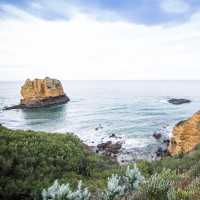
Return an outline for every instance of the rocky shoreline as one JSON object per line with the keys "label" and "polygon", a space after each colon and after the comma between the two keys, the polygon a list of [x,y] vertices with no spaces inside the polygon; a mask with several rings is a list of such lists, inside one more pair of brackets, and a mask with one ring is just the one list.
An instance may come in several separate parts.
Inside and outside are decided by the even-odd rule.
{"label": "rocky shoreline", "polygon": [[[181,121],[176,124],[172,130],[172,135],[167,134],[162,130],[157,131],[159,132],[154,132],[152,135],[156,142],[155,144],[149,145],[146,150],[149,155],[149,160],[156,160],[169,155],[173,156],[176,155],[188,153],[194,150],[199,143],[200,145],[200,110],[188,119]],[[99,144],[95,147],[91,147],[94,152],[108,156],[118,161],[118,163],[123,164],[131,163],[141,159],[145,159],[141,153],[145,150],[141,148],[137,148],[127,149],[123,148],[123,143],[122,138],[118,137],[113,133],[107,140]],[[112,138],[117,140],[108,140]]]}
{"label": "rocky shoreline", "polygon": [[[116,161],[121,165],[125,165],[131,163],[133,163],[139,160],[158,160],[167,155],[171,155],[172,156],[184,153],[187,153],[195,149],[196,145],[200,144],[200,130],[199,126],[200,122],[200,112],[196,112],[191,118],[181,121],[175,125],[172,131],[172,135],[169,139],[169,135],[166,132],[166,125],[162,129],[156,132],[152,133],[152,137],[155,139],[155,143],[152,144],[144,148],[143,147],[139,148],[135,148],[127,149],[123,147],[125,139],[115,134],[111,134],[108,138],[102,138],[102,142],[95,145],[89,145],[82,141],[85,147],[88,151],[107,156]],[[100,126],[102,128],[95,128],[96,132],[104,127]],[[144,154],[148,155],[148,159],[145,155]]]}
{"label": "rocky shoreline", "polygon": [[[84,143],[88,150],[90,151],[98,154],[107,156],[116,161],[121,165],[124,165],[135,162],[142,159],[147,160],[158,160],[164,156],[168,155],[168,151],[169,141],[170,143],[169,135],[166,129],[167,127],[164,126],[163,129],[158,131],[159,132],[152,133],[152,137],[155,141],[153,143],[148,145],[145,147],[139,147],[127,148],[125,147],[126,139],[126,138],[112,134],[106,138],[102,138],[101,142],[94,144],[93,142],[89,144],[87,144],[86,140]],[[99,130],[98,128],[97,131]]]}
{"label": "rocky shoreline", "polygon": [[[149,150],[149,160],[154,160],[159,159],[165,156],[171,155],[171,156],[188,153],[194,150],[199,143],[200,145],[200,110],[188,119],[178,122],[173,128],[170,137],[169,134],[165,134],[163,130],[159,130],[159,131],[152,134],[152,137],[158,142],[147,147],[147,151]],[[96,148],[92,148],[96,150],[96,152],[104,155],[109,156],[116,160],[121,164],[125,164],[134,162],[137,160],[144,159],[142,155],[143,149],[136,148],[128,149],[123,148],[123,142],[119,136],[118,138],[115,134],[111,134],[110,138],[114,137],[117,140],[114,142],[108,139],[108,141],[105,141],[97,145]]]}

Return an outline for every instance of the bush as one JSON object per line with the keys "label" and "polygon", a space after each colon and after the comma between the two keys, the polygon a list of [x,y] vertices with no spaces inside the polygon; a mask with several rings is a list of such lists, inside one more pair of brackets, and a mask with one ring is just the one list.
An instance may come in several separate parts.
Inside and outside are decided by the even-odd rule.
{"label": "bush", "polygon": [[151,162],[145,160],[143,161],[139,161],[137,164],[138,167],[142,174],[146,177],[150,177],[150,175],[152,175],[154,170]]}
{"label": "bush", "polygon": [[122,169],[115,163],[108,158],[95,155],[85,150],[84,146],[78,138],[72,134],[50,134],[42,132],[26,131],[19,130],[15,131],[2,127],[0,127],[0,199],[4,200],[23,199],[41,199],[41,190],[50,186],[53,181],[57,179],[64,183],[69,182],[74,189],[79,180],[83,180],[83,182],[92,188],[96,188],[98,187],[102,188],[106,187],[106,179],[113,173],[121,173]]}
{"label": "bush", "polygon": [[195,178],[200,176],[200,161],[197,161],[195,165],[194,163],[194,167],[193,165],[189,171],[190,176]]}
{"label": "bush", "polygon": [[132,168],[131,170],[129,166],[127,166],[126,173],[124,176],[112,175],[112,177],[108,178],[108,181],[107,188],[103,194],[103,200],[112,200],[118,198],[122,196],[127,198],[134,194],[134,192],[138,191],[139,190],[139,186],[143,183],[144,179],[136,165],[135,163],[133,170]]}
{"label": "bush", "polygon": [[188,171],[189,170],[199,161],[200,153],[200,149],[198,149],[188,154],[182,155],[181,157],[179,156],[170,157],[166,157],[160,160],[156,161],[150,163],[153,170],[153,173],[157,172],[161,172],[163,169],[164,168],[168,169],[175,170],[179,173],[183,173]]}
{"label": "bush", "polygon": [[45,188],[42,192],[42,196],[43,200],[89,200],[90,198],[90,194],[87,188],[82,188],[82,183],[83,182],[79,181],[77,189],[73,192],[70,188],[68,183],[60,185],[57,180],[56,180],[52,186],[50,186],[46,191]]}
{"label": "bush", "polygon": [[153,175],[148,179],[146,181],[143,185],[141,191],[142,189],[142,196],[145,198],[143,199],[156,200],[167,200],[168,197],[167,196],[173,184],[178,178],[175,172],[170,170],[163,169],[163,170],[160,174],[156,173]]}
{"label": "bush", "polygon": [[113,174],[112,176],[108,178],[107,188],[104,193],[103,191],[102,197],[99,197],[105,200],[112,200],[121,196],[124,195],[125,187],[126,186],[123,186],[119,183],[123,180],[122,179],[120,176],[116,175]]}
{"label": "bush", "polygon": [[137,167],[135,163],[133,170],[132,168],[131,170],[129,166],[128,165],[126,172],[126,177],[124,178],[127,178],[128,186],[128,188],[127,186],[129,192],[133,192],[138,190],[141,183],[143,183],[144,179],[144,178],[141,174],[140,170]]}

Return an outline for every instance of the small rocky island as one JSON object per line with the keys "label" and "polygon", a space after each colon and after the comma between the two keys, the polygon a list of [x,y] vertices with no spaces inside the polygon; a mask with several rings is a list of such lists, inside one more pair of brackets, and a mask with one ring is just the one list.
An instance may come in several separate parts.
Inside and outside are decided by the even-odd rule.
{"label": "small rocky island", "polygon": [[60,81],[56,79],[52,79],[48,77],[44,78],[46,79],[35,79],[32,81],[29,79],[26,80],[25,83],[21,88],[21,94],[23,98],[20,103],[21,104],[9,107],[6,107],[5,110],[15,109],[32,108],[46,107],[49,106],[54,105],[67,103],[69,101],[69,97],[65,94],[61,83]]}
{"label": "small rocky island", "polygon": [[168,102],[174,105],[179,105],[189,103],[191,103],[191,100],[187,99],[183,99],[181,98],[182,99],[172,98],[167,100],[169,101]]}

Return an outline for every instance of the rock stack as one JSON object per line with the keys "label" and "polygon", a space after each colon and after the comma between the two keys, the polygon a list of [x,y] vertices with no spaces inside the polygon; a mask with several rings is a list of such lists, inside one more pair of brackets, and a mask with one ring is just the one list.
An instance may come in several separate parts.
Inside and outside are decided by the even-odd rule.
{"label": "rock stack", "polygon": [[44,107],[52,105],[66,103],[70,100],[64,92],[62,85],[60,81],[56,79],[52,79],[48,77],[44,78],[46,79],[35,79],[32,81],[28,78],[23,86],[22,85],[21,92],[22,97],[20,104],[15,106],[5,108],[7,109],[26,108],[33,108]]}

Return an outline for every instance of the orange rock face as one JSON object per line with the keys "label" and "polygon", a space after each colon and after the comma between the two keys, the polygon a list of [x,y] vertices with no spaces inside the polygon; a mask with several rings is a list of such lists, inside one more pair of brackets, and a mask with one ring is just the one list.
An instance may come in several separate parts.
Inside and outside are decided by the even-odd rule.
{"label": "orange rock face", "polygon": [[52,79],[47,77],[48,78],[42,79],[35,79],[32,81],[29,79],[27,79],[25,83],[22,87],[21,90],[21,94],[23,98],[21,101],[21,104],[26,105],[34,105],[39,106],[41,103],[41,107],[44,103],[44,105],[48,105],[48,103],[52,104],[55,102],[51,102],[58,100],[55,98],[60,97],[62,97],[63,98],[59,100],[61,101],[65,100],[66,102],[68,97],[65,94],[62,85],[60,81],[56,79]]}
{"label": "orange rock face", "polygon": [[55,79],[51,79],[47,77],[48,78],[42,79],[35,79],[32,81],[29,79],[28,78],[23,86],[22,86],[21,90],[21,94],[24,99],[33,98],[38,98],[53,97],[57,96],[64,95],[64,93],[62,85],[60,81]]}
{"label": "orange rock face", "polygon": [[173,133],[170,143],[168,150],[171,155],[176,155],[180,153],[186,153],[194,149],[195,146],[200,143],[200,111],[199,111],[190,118],[184,121],[179,122],[175,127],[173,130],[172,135]]}

